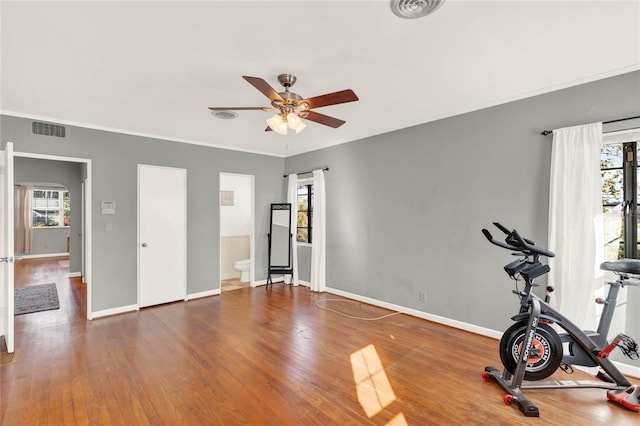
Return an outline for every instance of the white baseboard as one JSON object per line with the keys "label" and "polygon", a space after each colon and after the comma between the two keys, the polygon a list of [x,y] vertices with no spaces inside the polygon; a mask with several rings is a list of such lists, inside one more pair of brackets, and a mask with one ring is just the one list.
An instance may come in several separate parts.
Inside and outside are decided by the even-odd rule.
{"label": "white baseboard", "polygon": [[16,256],[15,257],[23,259],[45,258],[54,257],[69,257],[69,252],[64,252],[66,253],[60,253],[38,254],[16,254]]}
{"label": "white baseboard", "polygon": [[[140,310],[138,303],[132,305],[124,306],[116,308],[108,309],[100,311],[92,312],[89,319],[94,319],[102,317],[131,312]],[[184,301],[211,296],[218,295],[221,293],[221,289],[215,289],[213,290],[190,294],[185,297]]]}
{"label": "white baseboard", "polygon": [[213,296],[222,294],[221,293],[221,289],[217,289],[211,290],[195,293],[189,294],[185,297],[185,301],[193,300],[195,299]]}
{"label": "white baseboard", "polygon": [[[617,361],[611,361],[614,365],[620,372],[626,376],[635,378],[640,380],[640,367],[637,367]],[[598,373],[599,367],[587,367],[575,365],[571,365],[576,369],[585,372],[594,376]]]}
{"label": "white baseboard", "polygon": [[89,319],[94,319],[102,317],[114,315],[118,314],[131,312],[139,310],[138,304],[131,305],[115,308],[98,311],[92,312]]}
{"label": "white baseboard", "polygon": [[70,272],[68,276],[69,277],[81,277],[82,275],[82,273],[80,272]]}
{"label": "white baseboard", "polygon": [[640,379],[640,367],[637,367],[633,366],[617,361],[613,361],[613,363],[624,375],[638,379]]}
{"label": "white baseboard", "polygon": [[[460,321],[447,318],[404,307],[357,295],[331,288],[327,288],[326,292],[349,298],[355,300],[403,313],[462,330],[499,340],[502,336],[503,332],[498,331],[467,323]],[[637,367],[617,361],[612,362],[624,375],[636,378],[640,378],[640,367]],[[575,368],[594,374],[597,368],[590,368],[574,365]]]}
{"label": "white baseboard", "polygon": [[435,315],[393,304],[369,298],[332,288],[327,288],[326,292],[338,295],[388,309],[406,314],[455,328],[467,331],[484,336],[500,339],[503,333],[498,331],[493,330],[472,324]]}

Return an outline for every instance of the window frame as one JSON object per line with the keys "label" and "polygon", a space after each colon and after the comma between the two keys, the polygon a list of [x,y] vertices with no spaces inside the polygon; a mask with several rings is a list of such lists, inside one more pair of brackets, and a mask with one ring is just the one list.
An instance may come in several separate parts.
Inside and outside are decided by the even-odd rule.
{"label": "window frame", "polygon": [[[31,193],[31,207],[30,211],[31,217],[31,229],[47,229],[66,228],[70,228],[70,222],[67,226],[64,222],[65,218],[65,213],[68,209],[70,217],[70,191],[66,188],[62,187],[58,188],[33,186]],[[58,192],[58,208],[49,208],[48,205],[45,209],[36,207],[36,197],[35,195],[37,191],[47,192]],[[53,211],[57,209],[60,220],[57,225],[39,225],[35,223],[35,212],[39,210]],[[65,209],[65,192],[69,200],[69,208]],[[54,199],[45,197],[44,199]]]}
{"label": "window frame", "polygon": [[[619,245],[617,258],[639,258],[638,242],[638,229],[639,225],[637,215],[640,198],[640,192],[637,186],[640,169],[638,162],[640,146],[640,136],[625,137],[620,139],[603,140],[601,152],[604,151],[604,146],[621,145],[621,164],[603,167],[602,154],[600,165],[603,214],[607,212],[603,209],[621,205],[622,232],[620,237],[623,241]],[[620,189],[622,193],[619,199],[621,203],[615,203],[607,202],[603,185],[605,180],[604,174],[608,171],[621,171],[621,184]],[[624,329],[628,326],[627,309],[629,299],[625,288],[622,288],[617,299],[616,312],[613,318],[611,330]],[[600,286],[595,289],[594,296],[604,298],[607,292],[605,282],[617,279],[614,274],[605,270],[600,280]],[[602,305],[597,305],[595,321],[599,321],[602,314]],[[606,257],[606,247],[607,241],[604,241],[605,256],[604,260],[614,260]],[[614,334],[610,331],[608,338],[612,338]]]}
{"label": "window frame", "polygon": [[[296,216],[296,230],[295,234],[296,238],[296,244],[303,245],[312,245],[313,214],[313,193],[314,195],[313,186],[313,179],[301,179],[297,181],[296,202],[296,213],[304,212],[307,217],[307,226],[302,226],[304,227],[297,226],[298,221]],[[307,241],[302,241],[298,240],[298,229],[307,229]],[[299,204],[299,197],[303,196],[307,196],[306,210],[302,210],[298,209]],[[299,195],[298,193],[301,187],[306,187],[308,192],[304,195]]]}
{"label": "window frame", "polygon": [[623,143],[623,195],[624,203],[623,207],[624,217],[624,248],[625,258],[638,259],[638,226],[637,222],[638,204],[639,201],[637,184],[638,164],[637,154],[638,152],[638,141]]}

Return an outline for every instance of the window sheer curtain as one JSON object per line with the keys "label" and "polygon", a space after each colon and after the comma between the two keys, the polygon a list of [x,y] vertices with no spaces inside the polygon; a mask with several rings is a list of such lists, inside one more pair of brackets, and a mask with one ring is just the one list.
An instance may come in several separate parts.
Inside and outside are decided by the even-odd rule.
{"label": "window sheer curtain", "polygon": [[315,170],[313,173],[314,197],[313,213],[312,244],[310,289],[313,291],[322,292],[326,290],[326,221],[325,182],[323,170]]}
{"label": "window sheer curtain", "polygon": [[291,278],[291,283],[297,286],[299,283],[298,264],[297,242],[297,194],[298,180],[296,174],[290,174],[288,177],[288,181],[287,202],[291,204],[291,229],[293,234],[292,239],[292,259],[293,275]]}
{"label": "window sheer curtain", "polygon": [[16,253],[32,253],[32,224],[31,220],[32,194],[32,187],[22,185],[15,187],[14,194],[14,249]]}
{"label": "window sheer curtain", "polygon": [[602,139],[602,123],[595,123],[586,125],[559,129],[553,131],[550,185],[549,212],[549,249],[556,253],[556,257],[548,259],[551,270],[548,283],[556,287],[551,301],[562,313],[581,327],[591,328],[596,326],[596,308],[593,302],[594,292],[603,276],[599,266],[603,259],[603,235],[600,162]]}

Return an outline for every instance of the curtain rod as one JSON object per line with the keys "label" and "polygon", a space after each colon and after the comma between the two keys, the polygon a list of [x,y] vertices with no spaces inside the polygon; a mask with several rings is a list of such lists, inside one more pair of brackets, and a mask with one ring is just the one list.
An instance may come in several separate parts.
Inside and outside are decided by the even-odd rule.
{"label": "curtain rod", "polygon": [[14,187],[30,187],[35,189],[54,190],[66,190],[68,189],[64,186],[59,186],[43,185],[39,185],[31,183],[30,184],[18,183],[14,183]]}
{"label": "curtain rod", "polygon": [[[629,117],[613,120],[608,121],[604,121],[603,124],[609,124],[624,121],[640,118],[640,115],[636,116]],[[547,130],[543,130],[540,134],[544,136],[546,136],[552,133],[553,133],[553,131]]]}
{"label": "curtain rod", "polygon": [[[294,173],[297,175],[313,173],[313,171],[305,171],[303,172]],[[329,167],[325,167],[320,170],[324,171],[329,171]],[[286,178],[289,176],[285,174],[283,177]]]}

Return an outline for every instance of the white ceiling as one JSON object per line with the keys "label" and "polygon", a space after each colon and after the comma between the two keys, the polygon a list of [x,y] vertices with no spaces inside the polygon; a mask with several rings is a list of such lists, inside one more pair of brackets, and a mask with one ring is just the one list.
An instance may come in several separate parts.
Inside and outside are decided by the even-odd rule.
{"label": "white ceiling", "polygon": [[[391,12],[388,1],[234,1],[33,2],[29,1],[1,2],[1,84],[0,111],[6,114],[280,156],[290,156],[546,92],[640,69],[640,1],[448,1],[432,15],[414,20],[400,19]],[[243,75],[265,78],[275,89],[281,89],[276,77],[282,73],[294,73],[299,79],[292,91],[306,98],[351,87],[361,99],[357,102],[321,108],[316,111],[347,121],[338,130],[310,122],[302,133],[284,136],[264,131],[269,112],[243,110],[235,121],[214,118],[207,106],[269,106],[268,99],[243,79]]]}

